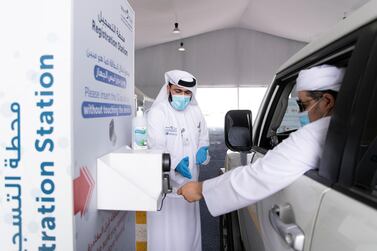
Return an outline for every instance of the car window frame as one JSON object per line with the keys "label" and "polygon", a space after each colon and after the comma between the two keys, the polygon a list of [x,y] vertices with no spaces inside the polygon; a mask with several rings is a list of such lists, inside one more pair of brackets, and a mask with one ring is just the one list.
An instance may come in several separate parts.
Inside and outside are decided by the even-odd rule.
{"label": "car window frame", "polygon": [[364,69],[364,74],[360,78],[360,83],[352,109],[350,113],[351,119],[348,126],[350,134],[345,143],[344,152],[342,159],[338,182],[334,185],[334,189],[346,194],[357,200],[375,208],[377,208],[377,196],[369,194],[363,189],[355,184],[356,180],[356,173],[360,159],[359,158],[360,145],[366,124],[368,123],[367,117],[368,113],[366,112],[372,105],[376,105],[372,102],[377,101],[377,73],[375,69],[377,68],[377,22],[375,22],[368,27],[368,31],[374,38],[373,44],[369,49],[368,53],[370,56],[367,64]]}
{"label": "car window frame", "polygon": [[258,119],[264,122],[254,131],[259,135],[254,135],[256,144],[255,148],[265,149],[268,131],[270,127],[271,120],[282,93],[281,86],[296,78],[299,70],[325,63],[333,64],[335,62],[344,54],[350,53],[345,80],[343,84],[341,97],[333,118],[331,119],[328,136],[326,140],[326,148],[324,151],[324,160],[320,165],[318,170],[306,172],[306,175],[327,186],[332,186],[338,180],[341,164],[340,160],[343,158],[344,148],[344,142],[348,136],[344,126],[350,118],[348,113],[352,107],[348,102],[356,97],[353,91],[359,85],[353,85],[358,75],[363,72],[363,68],[367,64],[369,57],[369,52],[374,40],[373,33],[375,22],[372,23],[364,26],[346,36],[323,48],[288,68],[278,73],[266,96],[267,98],[274,98],[263,104],[261,111],[264,116]]}

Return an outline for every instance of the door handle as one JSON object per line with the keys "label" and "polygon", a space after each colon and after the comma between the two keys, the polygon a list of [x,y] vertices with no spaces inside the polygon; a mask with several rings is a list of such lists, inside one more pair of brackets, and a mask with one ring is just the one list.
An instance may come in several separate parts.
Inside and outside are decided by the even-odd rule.
{"label": "door handle", "polygon": [[[302,251],[304,247],[304,241],[305,237],[304,233],[299,226],[293,223],[285,223],[280,217],[280,210],[281,212],[280,206],[276,205],[275,205],[274,206],[269,212],[269,217],[271,224],[273,227],[278,233],[283,240],[291,247],[295,250],[300,251]],[[292,210],[288,204],[288,210]]]}

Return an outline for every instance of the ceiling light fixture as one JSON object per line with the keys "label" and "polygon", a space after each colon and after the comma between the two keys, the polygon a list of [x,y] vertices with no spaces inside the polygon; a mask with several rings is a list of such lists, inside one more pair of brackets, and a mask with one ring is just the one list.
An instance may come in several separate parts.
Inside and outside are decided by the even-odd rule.
{"label": "ceiling light fixture", "polygon": [[182,51],[181,52],[185,51],[185,48],[182,46],[184,45],[182,41],[180,44],[180,48],[179,46],[178,51]]}
{"label": "ceiling light fixture", "polygon": [[181,33],[180,32],[180,30],[178,26],[179,25],[176,21],[176,23],[174,23],[174,28],[172,33],[177,34]]}

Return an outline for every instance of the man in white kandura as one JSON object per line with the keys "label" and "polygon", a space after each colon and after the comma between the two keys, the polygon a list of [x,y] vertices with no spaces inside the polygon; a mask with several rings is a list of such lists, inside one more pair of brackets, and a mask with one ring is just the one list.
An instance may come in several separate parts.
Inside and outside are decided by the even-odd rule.
{"label": "man in white kandura", "polygon": [[239,167],[216,178],[200,182],[189,182],[177,191],[182,195],[189,201],[196,201],[204,198],[211,214],[215,216],[223,214],[242,208],[267,197],[286,187],[297,179],[310,169],[316,169],[319,165],[331,116],[335,105],[335,101],[344,75],[344,69],[328,65],[323,65],[300,71],[296,83],[298,98],[297,102],[300,109],[300,121],[303,127],[292,133],[288,138],[271,150],[262,158],[249,165]]}
{"label": "man in white kandura", "polygon": [[199,203],[188,203],[183,197],[176,194],[177,189],[191,180],[197,181],[199,174],[199,165],[206,165],[209,161],[208,149],[209,143],[209,136],[205,120],[195,98],[197,86],[195,78],[188,72],[177,70],[173,70],[165,73],[165,83],[148,113],[148,142],[151,149],[161,149],[171,154],[171,169],[170,176],[173,189],[173,193],[167,195],[163,203],[162,210],[157,212],[148,212],[147,216],[148,240],[148,251],[201,251],[201,233]]}

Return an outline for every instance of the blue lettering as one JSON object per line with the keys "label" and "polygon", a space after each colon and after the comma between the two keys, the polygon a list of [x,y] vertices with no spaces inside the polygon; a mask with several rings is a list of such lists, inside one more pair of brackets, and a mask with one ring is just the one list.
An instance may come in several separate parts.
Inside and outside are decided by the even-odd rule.
{"label": "blue lettering", "polygon": [[53,84],[54,81],[53,76],[51,73],[47,72],[46,72],[42,74],[40,78],[40,83],[42,87],[46,88],[50,88]]}
{"label": "blue lettering", "polygon": [[44,55],[40,57],[40,69],[53,69],[53,64],[46,64],[45,60],[46,61],[49,60],[53,60],[54,58],[54,56],[52,55]]}
{"label": "blue lettering", "polygon": [[[54,57],[53,55],[44,55],[40,57],[40,70],[46,70],[40,75],[39,82],[40,90],[35,90],[33,95],[40,100],[36,100],[35,105],[40,112],[39,116],[40,126],[36,131],[35,149],[39,154],[38,159],[43,159],[47,157],[41,153],[45,151],[54,152],[54,142],[52,139],[54,132],[54,92],[52,88],[54,84],[54,76],[52,72],[48,71],[54,69],[53,61]],[[41,175],[40,188],[41,196],[34,198],[38,204],[37,211],[41,217],[40,223],[42,228],[40,234],[41,242],[38,248],[39,251],[45,251],[56,250],[56,236],[50,231],[56,229],[55,204],[55,192],[54,172],[55,164],[51,161],[42,161],[40,165],[40,177]]]}
{"label": "blue lettering", "polygon": [[[51,153],[54,149],[54,143],[52,139],[48,138],[41,141],[38,139],[35,141],[35,147],[38,152],[42,152],[46,150],[46,147],[50,146],[49,147],[48,149]],[[42,145],[40,144],[42,141]]]}

